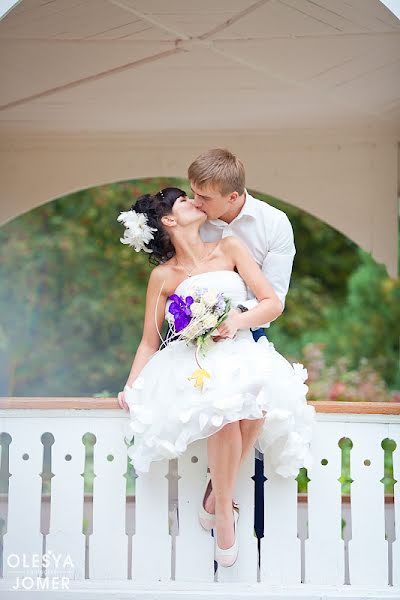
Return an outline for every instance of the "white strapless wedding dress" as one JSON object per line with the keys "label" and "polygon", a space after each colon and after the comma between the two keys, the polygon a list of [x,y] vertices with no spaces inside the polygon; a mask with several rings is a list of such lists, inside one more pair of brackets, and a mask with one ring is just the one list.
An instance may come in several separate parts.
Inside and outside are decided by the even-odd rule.
{"label": "white strapless wedding dress", "polygon": [[[275,473],[284,477],[296,477],[300,467],[310,468],[312,461],[310,447],[315,421],[315,408],[306,401],[308,387],[305,383],[308,374],[301,363],[290,364],[263,335],[256,343],[250,329],[239,329],[235,337],[211,343],[205,357],[199,356],[201,366],[211,373],[211,379],[206,379],[203,389],[197,388],[187,379],[198,367],[195,358],[195,346],[182,340],[175,340],[151,356],[131,387],[125,391],[125,398],[130,409],[125,438],[128,445],[128,455],[137,473],[147,472],[152,461],[179,457],[193,441],[213,435],[227,423],[243,419],[263,418],[263,410],[267,411],[264,424],[254,445],[264,456],[265,473]],[[176,288],[175,293],[185,296],[189,295],[192,285],[217,289],[232,299],[233,306],[247,299],[247,291],[243,278],[235,271],[221,270],[203,273],[186,278]],[[171,300],[166,303],[166,318]]]}

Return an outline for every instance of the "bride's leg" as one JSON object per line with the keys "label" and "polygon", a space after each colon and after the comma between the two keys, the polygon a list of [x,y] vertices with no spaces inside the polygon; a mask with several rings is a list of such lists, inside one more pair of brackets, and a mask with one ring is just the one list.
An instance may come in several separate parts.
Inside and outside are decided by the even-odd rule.
{"label": "bride's leg", "polygon": [[[240,421],[240,425],[242,437],[242,448],[241,463],[244,461],[248,453],[253,446],[264,424],[265,416],[264,418],[256,419],[244,419]],[[266,415],[266,411],[263,411],[264,415]]]}
{"label": "bride's leg", "polygon": [[215,499],[216,529],[217,527],[217,541],[220,548],[229,548],[234,542],[233,528],[232,497],[237,475],[239,469],[242,450],[242,437],[239,422],[237,421],[232,423],[228,423],[217,432],[207,438],[208,460]]}
{"label": "bride's leg", "polygon": [[[243,463],[248,453],[253,446],[264,423],[265,417],[260,419],[244,419],[239,421],[241,435],[242,437],[242,449],[239,466]],[[205,510],[211,513],[215,513],[215,496],[212,488],[207,498],[205,504]],[[262,412],[266,415],[266,411]]]}

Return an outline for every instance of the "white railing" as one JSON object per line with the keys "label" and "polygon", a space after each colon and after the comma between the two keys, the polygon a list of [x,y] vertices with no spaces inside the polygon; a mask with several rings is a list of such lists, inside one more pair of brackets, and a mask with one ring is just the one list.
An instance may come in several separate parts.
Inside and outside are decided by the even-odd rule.
{"label": "white railing", "polygon": [[[102,595],[137,598],[173,597],[179,592],[182,597],[280,597],[335,598],[340,594],[353,598],[400,598],[400,483],[394,483],[394,494],[384,494],[384,439],[393,440],[391,458],[394,481],[400,482],[400,405],[393,403],[369,403],[315,402],[318,423],[312,445],[315,466],[308,470],[308,493],[298,494],[298,480],[264,476],[255,471],[254,454],[242,465],[235,492],[241,511],[238,527],[240,548],[237,563],[229,569],[218,569],[213,559],[214,543],[212,533],[206,533],[197,522],[197,509],[202,495],[207,464],[205,439],[194,443],[179,460],[154,462],[149,473],[135,479],[129,469],[123,434],[127,416],[114,399],[84,398],[4,398],[0,399],[1,462],[1,493],[2,555],[0,559],[0,592],[5,599],[29,588],[33,598],[45,593],[63,598],[75,593],[75,597],[92,598]],[[351,496],[342,496],[342,437],[351,439],[350,462]],[[255,485],[262,495],[257,497],[257,514],[264,515],[263,533],[254,525]]]}

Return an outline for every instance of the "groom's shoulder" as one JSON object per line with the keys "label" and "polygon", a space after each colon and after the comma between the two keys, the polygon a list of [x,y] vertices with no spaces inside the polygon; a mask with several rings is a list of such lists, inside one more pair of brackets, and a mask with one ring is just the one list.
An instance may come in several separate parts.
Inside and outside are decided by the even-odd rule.
{"label": "groom's shoulder", "polygon": [[283,220],[288,220],[287,214],[284,211],[273,206],[267,202],[249,194],[249,195],[253,209],[257,214],[259,216],[265,219],[270,223]]}

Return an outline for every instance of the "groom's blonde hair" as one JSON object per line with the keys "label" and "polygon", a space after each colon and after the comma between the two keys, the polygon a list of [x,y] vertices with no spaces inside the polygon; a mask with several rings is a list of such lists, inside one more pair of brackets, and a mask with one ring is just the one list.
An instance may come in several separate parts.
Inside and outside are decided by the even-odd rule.
{"label": "groom's blonde hair", "polygon": [[244,194],[245,182],[245,172],[243,164],[240,159],[228,150],[218,148],[208,150],[197,157],[190,165],[188,169],[188,180],[201,188],[208,185],[219,189],[220,193],[225,196],[235,191],[240,195]]}

